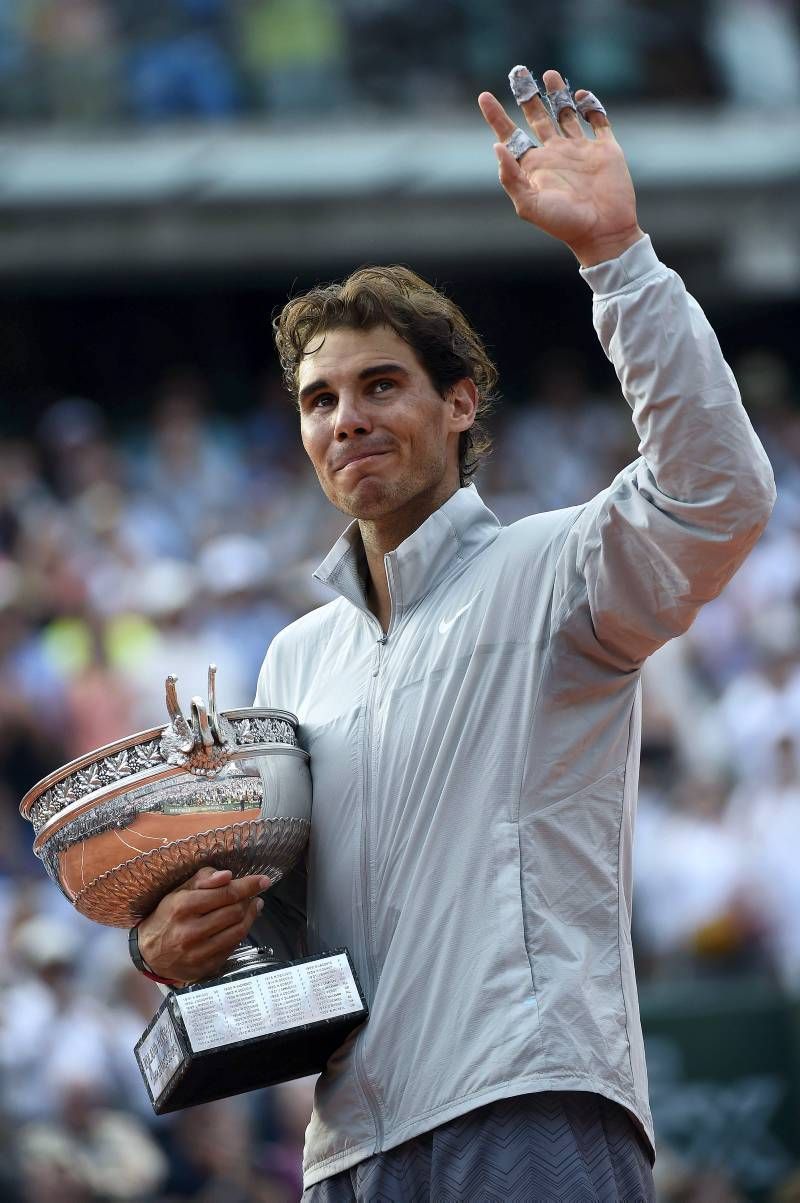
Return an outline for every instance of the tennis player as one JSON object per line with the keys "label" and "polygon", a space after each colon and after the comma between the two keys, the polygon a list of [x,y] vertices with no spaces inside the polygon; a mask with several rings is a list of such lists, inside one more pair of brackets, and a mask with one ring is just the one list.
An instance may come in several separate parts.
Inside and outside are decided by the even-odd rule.
{"label": "tennis player", "polygon": [[[496,375],[480,339],[455,305],[408,269],[374,267],[289,301],[276,323],[277,345],[287,382],[298,401],[301,440],[329,500],[353,520],[315,574],[336,598],[283,630],[268,649],[255,703],[294,711],[311,760],[314,789],[307,928],[312,951],[348,946],[372,1012],[320,1075],[305,1151],[305,1199],[315,1203],[361,1200],[653,1200],[653,1133],[631,945],[631,857],[641,729],[641,667],[653,650],[688,629],[700,606],[720,592],[764,530],[775,497],[772,473],[706,317],[638,225],[634,191],[623,153],[600,102],[548,70],[542,89],[522,66],[510,78],[528,128],[519,129],[492,95],[483,92],[478,103],[494,134],[500,181],[518,216],[569,247],[593,298],[594,325],[632,412],[641,454],[598,495],[574,508],[532,515],[504,528],[483,502],[471,479],[488,443],[483,423]],[[214,973],[256,917],[265,881],[207,869],[165,899],[139,929],[140,950],[154,973],[188,982]]]}

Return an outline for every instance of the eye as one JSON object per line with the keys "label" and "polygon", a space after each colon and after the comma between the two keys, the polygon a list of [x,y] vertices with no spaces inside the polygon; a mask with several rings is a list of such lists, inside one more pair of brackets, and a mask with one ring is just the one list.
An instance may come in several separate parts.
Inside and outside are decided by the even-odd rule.
{"label": "eye", "polygon": [[312,398],[309,403],[309,408],[313,410],[326,408],[331,404],[335,403],[335,399],[333,395],[329,393],[323,393]]}
{"label": "eye", "polygon": [[373,388],[377,393],[382,393],[393,387],[395,382],[389,379],[381,379],[374,382]]}

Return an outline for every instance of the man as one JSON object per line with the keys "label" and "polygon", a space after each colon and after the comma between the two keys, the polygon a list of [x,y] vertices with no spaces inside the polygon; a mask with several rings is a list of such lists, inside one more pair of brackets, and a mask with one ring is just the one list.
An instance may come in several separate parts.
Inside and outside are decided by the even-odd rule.
{"label": "man", "polygon": [[[700,605],[718,593],[762,532],[775,497],[772,475],[711,329],[678,278],[659,262],[637,223],[634,193],[621,149],[598,102],[587,92],[569,93],[557,71],[544,75],[556,121],[525,69],[511,77],[539,147],[531,148],[490,93],[478,102],[496,137],[500,179],[519,216],[567,243],[594,293],[594,322],[632,409],[642,455],[588,504],[500,526],[468,482],[482,443],[472,435],[493,379],[480,341],[453,305],[405,269],[372,269],[288,303],[276,327],[282,363],[299,399],[301,438],[329,500],[355,519],[316,573],[340,596],[282,631],[268,650],[256,702],[297,712],[314,779],[313,832],[309,855],[309,936],[313,948],[349,946],[368,998],[372,1017],[337,1051],[319,1081],[305,1152],[306,1195],[310,1200],[542,1198],[652,1199],[652,1129],[630,941],[631,847],[640,737],[640,668],[648,654],[689,626]],[[163,977],[190,981],[213,972],[254,920],[264,882],[206,869],[163,902],[139,930],[143,957]],[[586,137],[574,101],[593,129]]]}

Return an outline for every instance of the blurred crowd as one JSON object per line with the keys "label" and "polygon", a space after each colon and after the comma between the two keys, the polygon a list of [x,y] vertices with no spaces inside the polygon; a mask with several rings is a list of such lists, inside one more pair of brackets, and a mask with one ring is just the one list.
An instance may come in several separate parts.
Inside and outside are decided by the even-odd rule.
{"label": "blurred crowd", "polygon": [[[300,1082],[155,1121],[130,1050],[160,998],[154,986],[131,969],[123,932],[95,927],[68,907],[31,853],[32,830],[16,813],[20,797],[36,780],[65,761],[121,736],[165,722],[164,679],[175,671],[182,699],[204,694],[207,663],[218,663],[220,706],[250,705],[263,652],[275,631],[326,598],[310,574],[345,523],[323,498],[300,447],[292,403],[276,379],[264,382],[258,405],[235,420],[217,415],[204,378],[185,368],[166,374],[148,412],[129,433],[109,425],[110,406],[68,397],[47,408],[30,438],[0,443],[0,1109],[0,1198],[31,1203],[124,1200],[283,1201],[299,1197],[299,1153],[312,1084]],[[645,671],[645,732],[636,857],[635,929],[640,980],[685,976],[765,974],[788,991],[800,991],[800,883],[795,866],[800,837],[800,412],[787,364],[771,351],[750,351],[735,365],[749,408],[776,469],[780,499],[766,534],[722,597],[704,610],[689,633],[653,656]],[[528,405],[504,403],[494,417],[496,445],[479,481],[479,491],[505,522],[540,509],[575,504],[600,489],[637,453],[629,413],[618,395],[593,395],[578,356],[551,350],[536,360]]]}
{"label": "blurred crowd", "polygon": [[0,0],[0,122],[97,125],[121,121],[140,123],[169,122],[188,118],[227,119],[265,114],[275,118],[297,114],[325,118],[347,108],[424,112],[471,103],[479,90],[500,88],[511,65],[509,46],[538,72],[554,64],[607,100],[696,101],[732,100],[754,105],[795,102],[800,88],[797,0],[568,0],[556,6],[533,5],[529,0],[331,0]]}

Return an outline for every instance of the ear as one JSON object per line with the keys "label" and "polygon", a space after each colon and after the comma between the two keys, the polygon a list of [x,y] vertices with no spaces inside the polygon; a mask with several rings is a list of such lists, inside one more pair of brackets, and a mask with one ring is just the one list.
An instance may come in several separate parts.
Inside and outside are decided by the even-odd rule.
{"label": "ear", "polygon": [[461,432],[470,428],[474,422],[479,399],[476,385],[473,379],[466,377],[452,384],[445,394],[445,400],[448,406],[448,424],[451,431]]}

